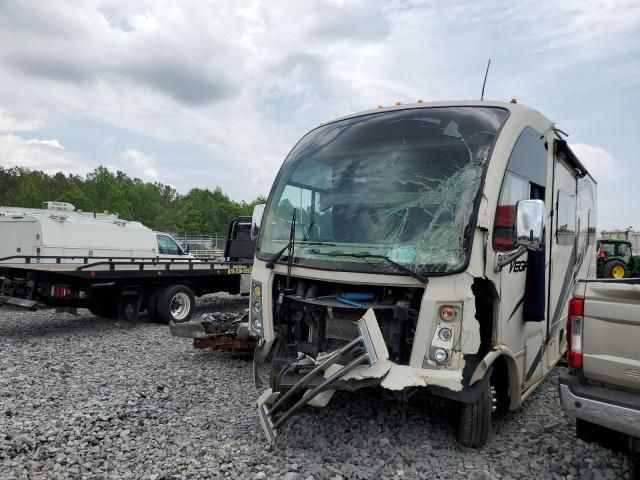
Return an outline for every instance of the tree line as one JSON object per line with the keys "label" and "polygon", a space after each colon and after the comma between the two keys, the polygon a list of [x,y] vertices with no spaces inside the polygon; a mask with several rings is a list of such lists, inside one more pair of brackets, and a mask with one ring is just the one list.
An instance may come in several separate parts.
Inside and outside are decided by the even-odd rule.
{"label": "tree line", "polygon": [[78,210],[102,212],[117,212],[122,219],[138,221],[155,230],[194,235],[210,235],[216,233],[226,233],[229,222],[237,216],[251,215],[254,205],[265,202],[265,197],[259,197],[250,203],[231,200],[218,186],[214,190],[195,188],[184,194],[179,194],[173,187],[158,182],[152,183],[132,178],[122,171],[113,172],[101,166],[84,177],[60,172],[52,175],[43,172],[20,167],[6,168],[0,166],[0,205],[34,208],[40,208],[45,201],[71,202]]}

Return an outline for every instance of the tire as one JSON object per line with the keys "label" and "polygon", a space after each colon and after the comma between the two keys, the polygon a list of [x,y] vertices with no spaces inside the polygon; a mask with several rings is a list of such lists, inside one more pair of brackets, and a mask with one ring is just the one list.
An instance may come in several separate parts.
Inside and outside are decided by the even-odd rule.
{"label": "tire", "polygon": [[95,298],[89,306],[88,309],[94,315],[103,318],[119,318],[119,297],[115,295],[105,295],[100,297]]}
{"label": "tire", "polygon": [[601,437],[602,433],[602,428],[590,422],[577,418],[576,419],[576,437],[588,443],[593,443],[597,442]]}
{"label": "tire", "polygon": [[460,403],[458,412],[457,423],[457,440],[463,446],[476,448],[484,445],[488,438],[491,425],[491,418],[493,406],[493,397],[490,382],[486,381],[485,386],[480,397],[475,403],[471,404]]}
{"label": "tire", "polygon": [[623,278],[628,276],[628,270],[626,265],[621,261],[617,260],[613,260],[604,264],[603,273],[605,278]]}
{"label": "tire", "polygon": [[165,288],[160,292],[157,303],[157,309],[156,313],[157,321],[164,324],[169,324],[172,320],[176,323],[182,323],[188,321],[192,316],[195,306],[195,297],[191,289],[183,285],[173,285]]}
{"label": "tire", "polygon": [[161,292],[162,292],[162,288],[159,287],[149,293],[146,299],[146,305],[147,313],[148,317],[151,322],[158,322],[157,311],[158,311],[157,306],[159,297]]}

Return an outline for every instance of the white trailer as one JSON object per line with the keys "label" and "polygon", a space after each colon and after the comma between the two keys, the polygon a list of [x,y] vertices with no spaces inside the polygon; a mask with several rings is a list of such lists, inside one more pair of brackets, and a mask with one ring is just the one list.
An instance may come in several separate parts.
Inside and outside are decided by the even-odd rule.
{"label": "white trailer", "polygon": [[47,209],[34,209],[15,207],[0,207],[0,236],[3,240],[0,244],[0,258],[16,256],[65,257],[128,257],[145,258],[149,257],[172,258],[189,258],[188,254],[182,249],[172,237],[166,234],[153,231],[139,222],[121,220],[117,214],[82,212],[72,211],[73,205],[56,202],[46,202]]}
{"label": "white trailer", "polygon": [[351,391],[374,385],[390,391],[423,394],[456,404],[458,441],[470,447],[486,443],[494,408],[517,409],[565,353],[567,302],[578,278],[595,278],[596,184],[550,120],[531,108],[513,103],[469,101],[413,104],[373,110],[338,119],[310,131],[290,152],[275,180],[262,216],[259,208],[254,218],[258,238],[252,276],[250,326],[260,340],[256,366],[271,352],[271,386],[258,400],[261,421],[270,441],[299,409],[306,405],[325,406],[336,389]]}

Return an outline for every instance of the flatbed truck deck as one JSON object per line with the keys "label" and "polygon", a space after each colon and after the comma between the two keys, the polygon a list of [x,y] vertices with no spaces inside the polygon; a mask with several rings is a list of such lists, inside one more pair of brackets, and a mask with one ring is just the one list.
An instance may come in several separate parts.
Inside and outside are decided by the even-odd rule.
{"label": "flatbed truck deck", "polygon": [[206,261],[195,259],[182,260],[153,258],[109,258],[13,256],[0,259],[0,303],[32,309],[41,306],[75,308],[87,308],[98,316],[132,319],[145,309],[152,320],[164,323],[171,321],[188,321],[193,311],[196,296],[223,291],[235,294],[248,293],[251,269],[251,261]]}

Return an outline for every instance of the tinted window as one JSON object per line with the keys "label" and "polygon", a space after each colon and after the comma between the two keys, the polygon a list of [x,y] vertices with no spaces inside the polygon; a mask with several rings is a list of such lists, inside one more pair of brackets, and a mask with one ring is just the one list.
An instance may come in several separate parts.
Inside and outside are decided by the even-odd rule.
{"label": "tinted window", "polygon": [[547,150],[545,140],[543,135],[530,127],[526,127],[521,134],[516,143],[510,157],[507,169],[512,172],[518,174],[534,183],[542,186],[546,185]]}
{"label": "tinted window", "polygon": [[544,136],[531,127],[526,127],[519,136],[510,156],[498,203],[494,225],[493,246],[495,251],[509,251],[516,248],[515,239],[515,212],[517,201],[525,199],[542,197],[538,196],[531,196],[531,189],[530,184],[537,184],[536,192],[543,192],[546,181],[547,159],[547,151]]}
{"label": "tinted window", "polygon": [[588,216],[588,241],[590,245],[594,245],[596,242],[596,229],[597,225],[596,220],[596,215],[595,211],[589,209]]}
{"label": "tinted window", "polygon": [[158,235],[157,237],[158,249],[158,253],[163,254],[177,255],[181,253],[179,247],[175,241],[169,237],[165,235]]}
{"label": "tinted window", "polygon": [[559,189],[558,194],[558,205],[557,218],[556,233],[557,243],[561,245],[569,245],[573,243],[575,238],[575,212],[576,206],[575,197]]}

